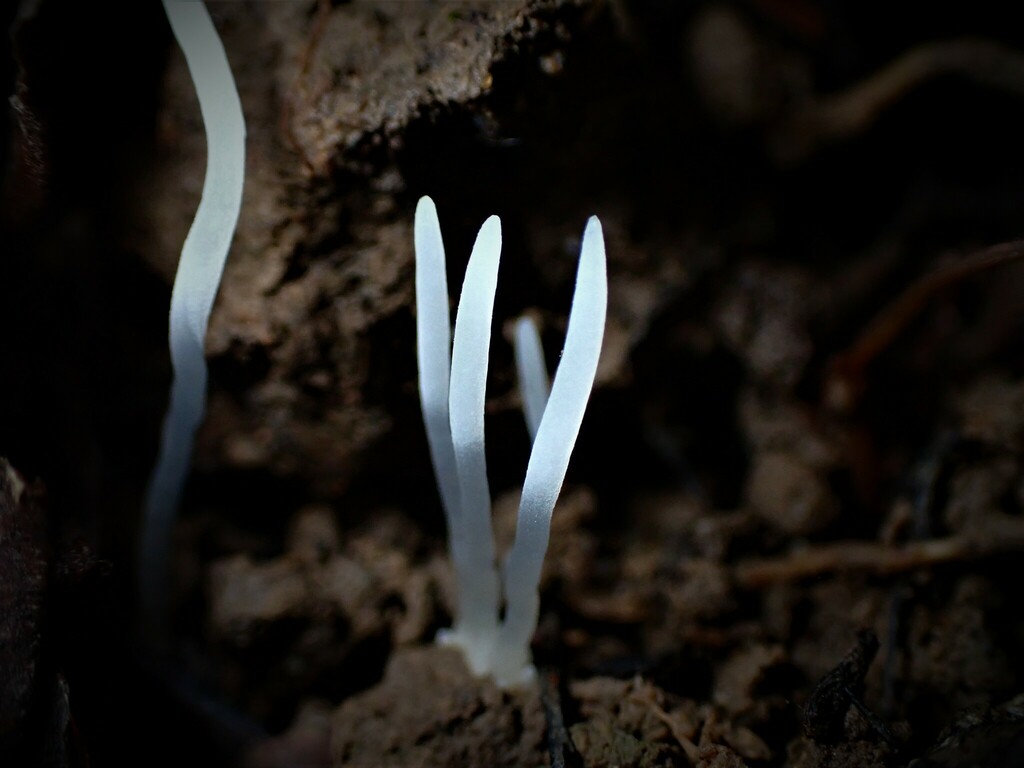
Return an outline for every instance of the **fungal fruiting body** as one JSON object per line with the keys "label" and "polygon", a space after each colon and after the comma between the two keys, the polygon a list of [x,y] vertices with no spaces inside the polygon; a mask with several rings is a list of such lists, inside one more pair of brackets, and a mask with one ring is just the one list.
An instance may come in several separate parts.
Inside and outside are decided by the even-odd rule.
{"label": "fungal fruiting body", "polygon": [[164,9],[185,59],[197,93],[206,135],[207,163],[200,203],[183,246],[172,291],[169,321],[169,338],[173,379],[168,410],[165,417],[158,457],[148,489],[140,544],[139,585],[143,628],[151,642],[162,644],[166,633],[170,542],[182,490],[189,469],[195,433],[205,413],[207,369],[204,353],[204,341],[210,315],[240,211],[244,174],[245,148],[245,126],[240,100],[223,46],[204,4],[195,0],[163,0]]}
{"label": "fungal fruiting body", "polygon": [[549,394],[550,388],[538,327],[531,316],[525,315],[515,321],[513,329],[513,344],[517,374],[517,382],[527,427],[531,441],[535,439]]}
{"label": "fungal fruiting body", "polygon": [[528,427],[533,443],[518,515],[515,539],[504,568],[504,619],[499,622],[502,595],[496,562],[484,449],[484,404],[493,307],[501,245],[500,221],[492,215],[482,226],[469,260],[458,309],[453,344],[451,338],[444,250],[434,202],[425,196],[419,202],[415,218],[417,337],[420,397],[430,450],[448,526],[450,549],[456,575],[458,595],[454,628],[441,634],[439,641],[459,647],[476,675],[491,675],[501,684],[515,686],[529,681],[534,674],[528,646],[537,623],[539,608],[538,585],[550,531],[551,517],[592,388],[603,337],[607,303],[607,280],[603,234],[597,217],[591,217],[585,228],[575,289],[562,358],[549,391],[538,333],[531,320],[518,321],[515,333],[517,369]]}

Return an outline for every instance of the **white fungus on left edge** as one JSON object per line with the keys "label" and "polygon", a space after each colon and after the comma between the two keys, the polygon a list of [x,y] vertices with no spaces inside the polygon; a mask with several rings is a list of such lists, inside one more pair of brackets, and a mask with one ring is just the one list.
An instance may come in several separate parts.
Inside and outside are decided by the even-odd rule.
{"label": "white fungus on left edge", "polygon": [[205,413],[207,372],[204,350],[206,329],[240,211],[244,177],[246,129],[240,101],[224,48],[204,4],[196,0],[164,0],[163,6],[194,82],[203,119],[207,146],[206,172],[199,206],[183,246],[172,291],[169,324],[169,339],[173,376],[169,407],[165,417],[158,456],[148,489],[139,550],[139,595],[143,630],[148,642],[158,647],[166,643],[169,602],[170,543],[182,491],[189,470],[195,434]]}

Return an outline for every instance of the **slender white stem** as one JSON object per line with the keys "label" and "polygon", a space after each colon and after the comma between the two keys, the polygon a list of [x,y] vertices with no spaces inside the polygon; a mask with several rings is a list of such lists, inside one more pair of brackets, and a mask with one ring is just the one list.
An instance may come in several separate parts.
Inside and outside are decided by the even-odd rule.
{"label": "slender white stem", "polygon": [[513,343],[519,390],[526,422],[531,441],[535,440],[542,416],[548,399],[550,387],[539,331],[535,322],[531,316],[525,315],[517,320],[514,326]]}
{"label": "slender white stem", "polygon": [[459,591],[459,608],[453,641],[463,648],[471,669],[478,675],[486,671],[496,634],[499,593],[491,518],[491,506],[484,446],[484,408],[493,308],[501,246],[500,220],[493,215],[485,221],[478,235],[467,267],[455,325],[449,399],[449,417],[460,490],[460,535],[453,537],[453,551]]}
{"label": "slender white stem", "polygon": [[417,206],[414,225],[417,347],[420,398],[429,448],[449,531],[450,549],[457,535],[460,520],[459,485],[449,419],[449,395],[451,330],[445,254],[435,205],[429,197],[422,197]]}
{"label": "slender white stem", "polygon": [[530,456],[518,516],[515,539],[505,565],[504,584],[506,612],[494,653],[492,673],[501,684],[514,685],[532,677],[529,646],[539,615],[538,587],[544,558],[549,539],[551,517],[580,428],[595,376],[603,338],[607,303],[607,277],[603,234],[598,219],[591,216],[584,233],[576,285],[564,349]]}
{"label": "slender white stem", "polygon": [[190,466],[195,433],[205,412],[207,371],[204,353],[205,332],[241,207],[245,154],[245,127],[241,104],[223,46],[204,4],[195,0],[163,0],[164,8],[195,85],[206,133],[207,161],[201,200],[192,225],[184,243],[171,296],[169,339],[174,378],[157,461],[148,491],[140,545],[140,596],[143,628],[152,644],[163,644],[167,634],[170,543],[182,491]]}

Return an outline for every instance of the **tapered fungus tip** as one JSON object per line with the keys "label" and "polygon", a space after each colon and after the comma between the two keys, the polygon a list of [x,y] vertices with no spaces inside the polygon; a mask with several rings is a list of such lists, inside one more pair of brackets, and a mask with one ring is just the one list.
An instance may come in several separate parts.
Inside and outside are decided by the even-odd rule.
{"label": "tapered fungus tip", "polygon": [[585,268],[588,264],[603,269],[605,260],[605,246],[602,226],[597,216],[591,216],[587,222],[584,232],[581,250],[581,263]]}
{"label": "tapered fungus tip", "polygon": [[417,224],[421,217],[431,217],[436,220],[437,216],[436,207],[433,201],[430,197],[425,195],[420,198],[417,204],[416,213]]}
{"label": "tapered fungus tip", "polygon": [[483,253],[492,258],[497,258],[500,253],[502,242],[501,219],[496,215],[491,215],[486,220],[479,231],[476,247],[481,249]]}
{"label": "tapered fungus tip", "polygon": [[[415,214],[414,225],[414,244],[417,256],[417,266],[424,265],[429,269],[437,269],[439,263],[443,270],[444,257],[443,243],[436,208],[431,198],[423,195],[418,202]],[[443,291],[447,294],[446,284]],[[447,295],[443,298],[447,303]]]}

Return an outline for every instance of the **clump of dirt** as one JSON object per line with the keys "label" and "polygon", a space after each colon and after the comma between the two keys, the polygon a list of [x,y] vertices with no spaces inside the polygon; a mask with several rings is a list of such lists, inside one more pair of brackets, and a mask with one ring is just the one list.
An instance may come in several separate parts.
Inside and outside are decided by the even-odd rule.
{"label": "clump of dirt", "polygon": [[331,753],[334,766],[372,764],[396,768],[412,765],[431,767],[477,764],[511,768],[544,763],[545,722],[538,691],[533,687],[519,691],[502,691],[492,682],[477,680],[469,673],[460,653],[451,649],[432,647],[401,650],[392,656],[381,684],[368,692],[352,697],[339,707],[332,718]]}

